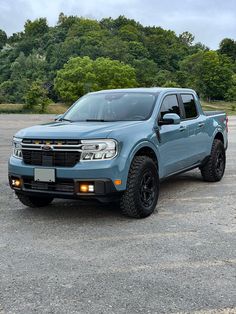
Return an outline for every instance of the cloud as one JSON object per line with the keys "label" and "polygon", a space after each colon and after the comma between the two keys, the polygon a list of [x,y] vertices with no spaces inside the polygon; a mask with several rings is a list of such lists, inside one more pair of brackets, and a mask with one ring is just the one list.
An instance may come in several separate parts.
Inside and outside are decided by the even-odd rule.
{"label": "cloud", "polygon": [[0,0],[0,28],[5,30],[9,35],[14,32],[21,31],[27,19],[34,19],[40,17],[47,17],[49,24],[54,25],[58,18],[59,13],[63,12],[68,15],[76,15],[99,19],[110,16],[115,18],[120,15],[124,15],[140,22],[144,25],[154,25],[173,30],[178,34],[184,31],[191,31],[195,36],[196,41],[200,41],[211,48],[216,49],[220,41],[225,37],[236,38],[236,0],[230,0],[225,1],[219,0],[145,0],[147,1],[139,0],[85,0],[87,1],[78,0]]}

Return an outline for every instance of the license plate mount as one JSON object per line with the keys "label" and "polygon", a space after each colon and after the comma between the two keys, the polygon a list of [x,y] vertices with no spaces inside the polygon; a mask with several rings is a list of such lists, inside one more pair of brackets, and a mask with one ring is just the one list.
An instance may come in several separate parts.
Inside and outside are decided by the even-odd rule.
{"label": "license plate mount", "polygon": [[56,169],[40,168],[35,168],[34,171],[34,181],[41,182],[55,182],[56,177],[55,170]]}

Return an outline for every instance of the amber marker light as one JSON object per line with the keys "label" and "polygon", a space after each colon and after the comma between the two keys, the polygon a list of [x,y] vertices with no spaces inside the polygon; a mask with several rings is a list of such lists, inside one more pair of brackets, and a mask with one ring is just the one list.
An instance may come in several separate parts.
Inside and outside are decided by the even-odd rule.
{"label": "amber marker light", "polygon": [[117,185],[121,185],[122,183],[123,182],[119,179],[115,179],[117,180],[114,180],[114,184]]}

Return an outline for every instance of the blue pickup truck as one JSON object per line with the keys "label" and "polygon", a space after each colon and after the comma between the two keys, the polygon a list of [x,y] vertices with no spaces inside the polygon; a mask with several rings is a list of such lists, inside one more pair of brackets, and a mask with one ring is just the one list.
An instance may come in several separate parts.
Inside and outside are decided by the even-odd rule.
{"label": "blue pickup truck", "polygon": [[74,103],[65,114],[59,116],[52,122],[20,130],[13,138],[13,152],[9,162],[9,181],[17,196],[24,205],[32,207],[46,206],[52,202],[54,198],[74,198],[79,199],[94,198],[104,202],[119,201],[122,212],[130,217],[141,218],[149,216],[154,210],[157,204],[159,192],[159,183],[167,177],[196,168],[200,169],[204,181],[213,182],[220,181],[224,174],[226,160],[227,138],[227,118],[225,112],[203,112],[197,93],[190,89],[164,88],[136,88],[128,89],[106,90],[87,94]]}

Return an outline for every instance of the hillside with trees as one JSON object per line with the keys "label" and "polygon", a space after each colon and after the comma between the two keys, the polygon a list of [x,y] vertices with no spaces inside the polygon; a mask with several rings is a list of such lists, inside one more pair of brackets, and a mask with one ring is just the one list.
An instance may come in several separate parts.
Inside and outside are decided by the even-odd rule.
{"label": "hillside with trees", "polygon": [[5,30],[0,30],[0,103],[24,103],[31,108],[40,101],[43,108],[51,101],[56,102],[60,101],[70,104],[85,93],[96,90],[108,88],[151,86],[185,87],[194,88],[203,99],[236,101],[236,41],[228,38],[222,40],[217,51],[213,51],[200,43],[194,43],[194,36],[187,31],[177,36],[175,32],[152,26],[143,26],[134,20],[121,16],[116,19],[106,18],[99,21],[75,16],[66,16],[61,13],[55,26],[50,27],[44,17],[33,21],[27,20],[23,31],[7,37]]}

